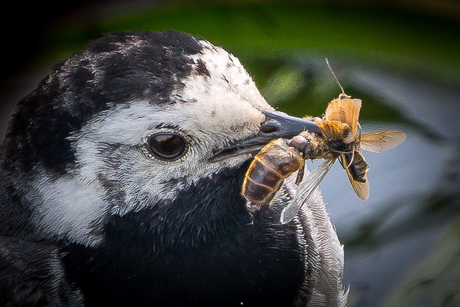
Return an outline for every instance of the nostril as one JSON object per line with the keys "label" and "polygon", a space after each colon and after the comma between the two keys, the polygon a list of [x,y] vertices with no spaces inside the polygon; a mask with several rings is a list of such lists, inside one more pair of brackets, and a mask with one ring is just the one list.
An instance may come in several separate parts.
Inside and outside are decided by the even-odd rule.
{"label": "nostril", "polygon": [[279,127],[273,124],[265,124],[261,126],[260,131],[263,133],[267,134],[271,134],[279,131]]}

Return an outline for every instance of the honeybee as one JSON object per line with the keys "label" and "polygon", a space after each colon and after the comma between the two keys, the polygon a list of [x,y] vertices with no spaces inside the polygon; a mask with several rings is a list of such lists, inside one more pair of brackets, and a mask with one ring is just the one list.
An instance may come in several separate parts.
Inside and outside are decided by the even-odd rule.
{"label": "honeybee", "polygon": [[285,179],[299,169],[299,174],[298,179],[300,181],[303,171],[305,161],[301,153],[296,148],[289,146],[287,140],[281,138],[272,141],[263,148],[254,158],[246,173],[242,187],[242,194],[248,202],[247,208],[251,211],[259,210],[262,205],[271,201]]}
{"label": "honeybee", "polygon": [[402,143],[406,137],[404,132],[396,130],[389,130],[373,132],[365,134],[361,134],[361,129],[358,120],[361,107],[361,99],[353,99],[345,94],[342,88],[342,92],[337,99],[332,100],[327,107],[324,118],[315,120],[323,135],[322,141],[326,143],[330,152],[328,156],[324,155],[311,156],[308,158],[323,158],[326,160],[320,166],[309,174],[306,179],[301,182],[298,188],[298,192],[290,203],[282,211],[280,222],[284,224],[292,220],[301,208],[301,206],[309,201],[314,191],[319,185],[334,163],[338,159],[345,170],[349,180],[357,196],[363,200],[369,199],[369,186],[367,175],[369,167],[362,154],[361,149],[378,153],[391,149]]}
{"label": "honeybee", "polygon": [[265,204],[269,204],[285,179],[298,170],[296,184],[299,184],[303,178],[305,162],[306,159],[321,158],[327,158],[331,159],[335,157],[322,137],[314,132],[304,131],[300,135],[296,136],[289,140],[280,138],[272,141],[268,144],[255,156],[248,169],[245,176],[242,187],[242,195],[247,199],[247,207],[249,211],[253,212],[260,209]]}

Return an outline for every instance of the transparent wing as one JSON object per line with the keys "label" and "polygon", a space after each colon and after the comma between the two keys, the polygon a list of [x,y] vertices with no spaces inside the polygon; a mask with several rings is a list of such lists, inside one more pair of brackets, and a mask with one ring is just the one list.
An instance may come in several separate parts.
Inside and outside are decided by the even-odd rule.
{"label": "transparent wing", "polygon": [[369,183],[367,177],[367,175],[364,176],[365,182],[363,182],[355,181],[352,177],[348,168],[346,168],[346,172],[349,180],[353,189],[359,198],[363,200],[367,200],[369,196]]}
{"label": "transparent wing", "polygon": [[334,163],[336,159],[330,159],[332,160],[327,160],[309,174],[300,184],[297,189],[297,192],[294,198],[283,210],[281,214],[280,222],[283,224],[290,222],[296,215],[303,205],[307,203],[311,197],[312,193],[319,185]]}
{"label": "transparent wing", "polygon": [[393,148],[399,145],[405,140],[406,136],[404,132],[397,130],[383,130],[385,131],[380,131],[363,134],[361,137],[360,145],[364,150],[379,153]]}

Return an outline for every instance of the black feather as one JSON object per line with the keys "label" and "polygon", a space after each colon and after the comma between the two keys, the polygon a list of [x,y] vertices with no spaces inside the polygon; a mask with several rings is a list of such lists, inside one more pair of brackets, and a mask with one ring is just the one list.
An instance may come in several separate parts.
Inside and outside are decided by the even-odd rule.
{"label": "black feather", "polygon": [[63,247],[66,273],[72,282],[80,286],[89,305],[114,304],[148,305],[153,301],[155,306],[238,306],[242,303],[246,306],[291,306],[295,299],[302,301],[297,292],[302,288],[305,277],[303,247],[298,244],[296,225],[292,224],[286,227],[278,222],[279,216],[267,210],[258,211],[253,218],[247,211],[239,189],[244,175],[244,166],[240,171],[227,170],[211,178],[202,179],[189,189],[181,193],[171,203],[157,204],[152,208],[130,213],[123,216],[113,215],[105,226],[105,241],[95,249],[74,244]]}

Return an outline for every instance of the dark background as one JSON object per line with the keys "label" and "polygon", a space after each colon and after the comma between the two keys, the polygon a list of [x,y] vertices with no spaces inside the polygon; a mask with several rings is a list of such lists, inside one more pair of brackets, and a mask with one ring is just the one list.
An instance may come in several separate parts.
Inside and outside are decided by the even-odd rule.
{"label": "dark background", "polygon": [[320,116],[331,99],[338,96],[339,90],[325,64],[324,58],[328,57],[347,94],[363,100],[360,122],[365,132],[384,129],[402,129],[409,137],[400,147],[381,154],[363,153],[371,168],[368,175],[372,192],[368,201],[362,202],[353,193],[341,168],[335,165],[321,186],[332,220],[345,247],[345,284],[350,286],[350,306],[460,306],[460,200],[458,187],[460,182],[460,124],[459,120],[460,64],[459,50],[460,6],[456,0],[427,1],[396,0],[390,1],[138,1],[86,1],[11,3],[2,10],[2,65],[0,81],[0,141],[4,135],[7,121],[17,101],[31,91],[48,72],[51,66],[86,46],[89,41],[111,31],[140,29],[159,31],[173,29],[201,36],[233,53],[241,60],[255,80],[267,101],[279,109],[297,116],[309,115]]}

